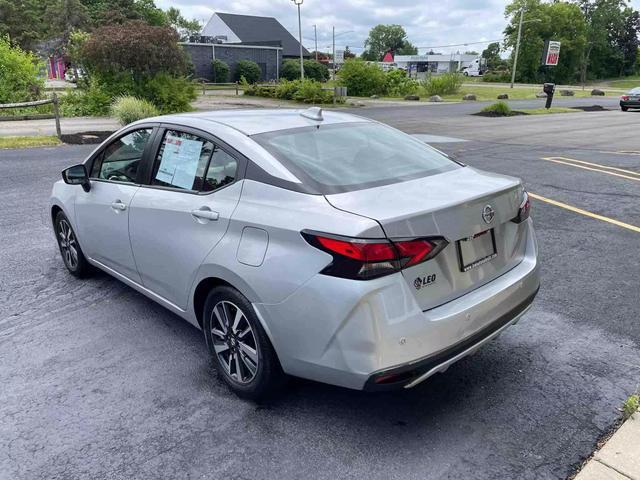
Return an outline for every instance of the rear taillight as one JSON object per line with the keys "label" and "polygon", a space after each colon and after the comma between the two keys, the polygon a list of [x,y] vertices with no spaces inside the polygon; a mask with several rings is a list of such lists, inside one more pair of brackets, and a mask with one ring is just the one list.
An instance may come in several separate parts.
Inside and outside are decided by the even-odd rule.
{"label": "rear taillight", "polygon": [[531,206],[530,199],[527,192],[523,192],[523,198],[521,202],[518,211],[518,215],[511,220],[516,223],[521,223],[526,220],[530,217]]}
{"label": "rear taillight", "polygon": [[404,268],[416,265],[434,257],[449,243],[442,237],[432,238],[406,239],[392,241],[379,239],[363,239],[344,237],[305,231],[301,233],[309,244],[332,255],[333,261],[320,272],[332,276],[351,279],[368,280],[397,272]]}
{"label": "rear taillight", "polygon": [[625,95],[623,95],[619,98],[624,101],[625,101],[629,100],[629,96]]}

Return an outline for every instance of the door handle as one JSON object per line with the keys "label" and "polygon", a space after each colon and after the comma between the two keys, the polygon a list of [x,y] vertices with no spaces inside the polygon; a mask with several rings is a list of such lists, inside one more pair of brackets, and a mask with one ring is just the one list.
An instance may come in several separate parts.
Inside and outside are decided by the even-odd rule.
{"label": "door handle", "polygon": [[207,207],[203,207],[200,209],[192,210],[191,215],[197,219],[201,219],[205,220],[216,221],[219,219],[219,213],[211,210]]}
{"label": "door handle", "polygon": [[125,211],[127,207],[126,204],[125,204],[119,200],[115,200],[115,201],[111,203],[112,210],[113,209],[117,211]]}

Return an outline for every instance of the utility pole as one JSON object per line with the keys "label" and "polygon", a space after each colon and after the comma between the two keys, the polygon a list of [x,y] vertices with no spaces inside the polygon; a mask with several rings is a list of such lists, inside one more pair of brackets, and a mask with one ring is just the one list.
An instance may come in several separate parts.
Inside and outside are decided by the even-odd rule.
{"label": "utility pole", "polygon": [[514,59],[512,69],[512,75],[510,88],[513,89],[514,85],[518,58],[522,30],[524,11],[524,6],[521,10],[518,30],[516,46],[514,54]]}
{"label": "utility pole", "polygon": [[299,34],[299,39],[300,65],[301,79],[304,79],[304,75],[303,52],[302,35],[301,22],[301,16],[300,7],[304,0],[291,0],[297,5],[298,11]]}
{"label": "utility pole", "polygon": [[336,75],[336,61],[335,42],[335,26],[333,26],[332,29],[332,36],[333,42],[332,40],[333,49],[332,47],[333,53],[333,63],[332,61],[333,67],[333,78],[335,81]]}
{"label": "utility pole", "polygon": [[313,24],[314,29],[315,47],[315,59],[317,63],[318,61],[318,54],[317,35],[317,25]]}

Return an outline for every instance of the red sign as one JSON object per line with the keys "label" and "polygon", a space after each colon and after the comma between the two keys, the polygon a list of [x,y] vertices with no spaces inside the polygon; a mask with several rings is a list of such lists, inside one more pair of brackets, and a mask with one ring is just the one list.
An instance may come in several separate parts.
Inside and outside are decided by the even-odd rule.
{"label": "red sign", "polygon": [[543,54],[542,64],[546,66],[554,66],[558,65],[559,59],[560,50],[561,42],[555,41],[546,41],[545,44]]}

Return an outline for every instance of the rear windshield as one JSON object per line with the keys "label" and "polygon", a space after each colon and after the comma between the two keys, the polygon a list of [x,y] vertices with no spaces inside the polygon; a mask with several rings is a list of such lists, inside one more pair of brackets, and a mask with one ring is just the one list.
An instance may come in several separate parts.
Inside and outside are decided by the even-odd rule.
{"label": "rear windshield", "polygon": [[640,94],[640,87],[635,88],[631,89],[629,93],[632,94]]}
{"label": "rear windshield", "polygon": [[252,137],[280,161],[295,175],[322,193],[335,193],[361,189],[433,175],[461,167],[436,150],[417,140],[395,129],[377,123],[346,123],[298,128],[259,134]]}

